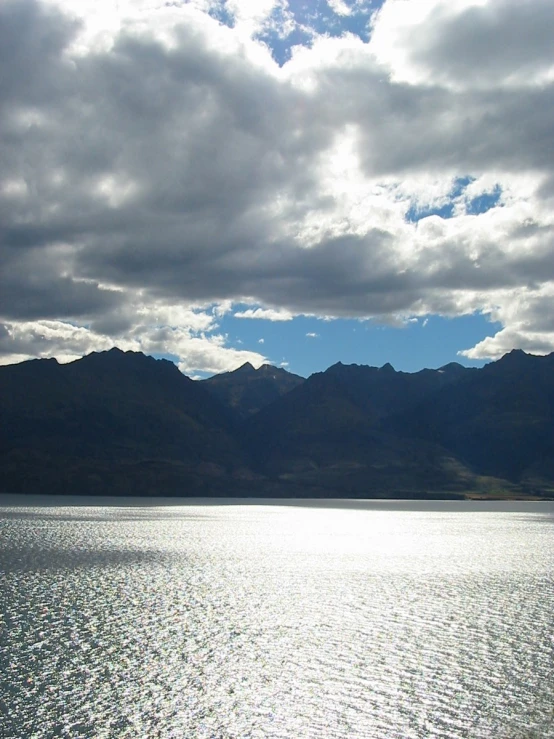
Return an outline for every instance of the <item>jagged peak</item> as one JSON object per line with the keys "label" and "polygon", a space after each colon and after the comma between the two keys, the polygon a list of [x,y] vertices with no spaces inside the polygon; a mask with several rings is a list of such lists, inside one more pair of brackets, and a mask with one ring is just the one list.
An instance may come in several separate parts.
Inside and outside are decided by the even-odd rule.
{"label": "jagged peak", "polygon": [[381,367],[379,369],[380,372],[395,373],[396,373],[396,371],[392,365],[388,362]]}
{"label": "jagged peak", "polygon": [[92,352],[69,364],[76,365],[82,362],[88,365],[99,367],[103,366],[107,368],[124,367],[156,367],[177,372],[186,377],[179,369],[174,362],[165,358],[157,358],[139,351],[128,350],[124,351],[118,347],[114,347],[108,350],[97,352]]}
{"label": "jagged peak", "polygon": [[222,373],[225,374],[233,374],[237,373],[246,374],[254,374],[263,376],[281,374],[279,375],[292,374],[285,369],[268,363],[265,363],[256,368],[249,362],[247,362],[238,368],[230,373]]}
{"label": "jagged peak", "polygon": [[146,356],[140,352],[128,351],[124,351],[118,347],[115,346],[107,350],[97,351],[90,352],[89,354],[83,356],[81,359],[84,360],[91,358],[99,358],[103,357],[114,358],[120,358],[124,356]]}

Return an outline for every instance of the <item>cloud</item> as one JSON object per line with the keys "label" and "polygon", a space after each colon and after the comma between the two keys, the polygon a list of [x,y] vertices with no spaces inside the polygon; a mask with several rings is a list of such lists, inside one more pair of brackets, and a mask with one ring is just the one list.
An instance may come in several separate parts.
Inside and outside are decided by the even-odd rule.
{"label": "cloud", "polygon": [[238,311],[233,314],[235,318],[264,320],[275,321],[290,321],[294,317],[289,312],[280,310],[256,308],[257,309],[249,309],[242,311]]}
{"label": "cloud", "polygon": [[[554,37],[554,17],[544,0],[432,1],[414,4],[388,0],[374,19],[369,44],[349,34],[336,39],[315,34],[309,47],[295,49],[290,61],[280,68],[255,33],[284,3],[228,3],[236,27],[219,24],[212,1],[162,6],[149,2],[84,4],[7,0],[0,5],[0,63],[8,72],[0,84],[0,318],[6,328],[0,339],[2,357],[46,356],[59,350],[65,357],[112,344],[171,352],[193,371],[219,371],[244,357],[218,329],[217,320],[238,305],[257,305],[234,313],[234,317],[289,321],[295,315],[372,318],[389,324],[431,314],[454,315],[481,312],[503,325],[496,337],[464,350],[467,356],[495,356],[510,343],[543,351],[554,348],[552,331],[543,320],[551,312],[554,281],[554,165],[552,157],[554,78],[550,38]],[[494,204],[484,212],[472,212],[476,198],[495,192]],[[449,218],[432,213],[446,206]]]}
{"label": "cloud", "polygon": [[554,345],[554,316],[552,309],[554,302],[554,285],[548,284],[537,289],[511,294],[507,291],[498,295],[497,304],[489,306],[487,311],[492,320],[506,326],[493,336],[485,339],[473,347],[458,352],[463,356],[473,359],[493,358],[498,359],[515,346],[533,354],[546,354],[552,352]]}
{"label": "cloud", "polygon": [[259,29],[262,24],[269,18],[275,9],[284,4],[278,0],[226,0],[226,7],[233,15],[237,24],[245,24],[251,33]]}
{"label": "cloud", "polygon": [[471,349],[458,352],[459,356],[464,356],[470,359],[498,359],[508,352],[515,346],[529,353],[543,355],[551,353],[554,345],[554,332],[545,333],[541,332],[530,332],[526,330],[521,332],[516,329],[503,329],[493,337],[487,337]]}
{"label": "cloud", "polygon": [[258,338],[258,342],[259,344],[263,344],[265,343],[265,339],[264,338],[260,338],[259,340]]}
{"label": "cloud", "polygon": [[208,374],[215,374],[232,370],[248,362],[256,367],[268,362],[267,358],[257,352],[230,348],[225,346],[225,338],[217,335],[206,338],[193,338],[188,341],[186,346],[180,348],[179,354],[184,358],[178,365],[181,370],[188,375],[192,374],[199,369]]}
{"label": "cloud", "polygon": [[342,0],[327,0],[329,6],[337,15],[348,16],[352,13],[352,9]]}
{"label": "cloud", "polygon": [[22,361],[32,356],[55,357],[62,362],[69,362],[93,351],[104,351],[116,346],[125,350],[142,351],[148,354],[173,355],[182,358],[178,365],[182,371],[189,375],[194,375],[199,371],[212,374],[232,370],[246,362],[259,366],[267,361],[266,357],[258,352],[228,347],[227,336],[220,334],[197,334],[182,326],[178,328],[138,325],[129,333],[104,334],[82,327],[59,321],[45,321],[0,323],[0,365]]}
{"label": "cloud", "polygon": [[445,85],[459,89],[496,89],[506,87],[514,88],[553,81],[554,63],[552,55],[552,17],[550,5],[539,0],[521,3],[517,0],[450,0],[418,0],[417,4],[399,0],[388,0],[379,11],[374,27],[371,44],[380,62],[387,65],[394,78],[414,84]]}
{"label": "cloud", "polygon": [[312,332],[308,332],[307,334],[306,332],[306,337],[311,338],[318,338],[319,336],[319,334]]}

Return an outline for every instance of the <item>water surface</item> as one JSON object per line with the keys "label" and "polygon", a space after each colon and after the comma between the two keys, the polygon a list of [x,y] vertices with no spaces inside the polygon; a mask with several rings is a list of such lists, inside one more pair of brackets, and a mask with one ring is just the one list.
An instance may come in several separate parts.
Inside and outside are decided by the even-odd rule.
{"label": "water surface", "polygon": [[379,739],[437,737],[554,737],[554,504],[544,503],[333,502],[300,504],[222,504],[153,505],[114,500],[105,505],[0,497],[0,614],[0,737],[15,737],[140,737],[220,739],[251,737],[359,737]]}

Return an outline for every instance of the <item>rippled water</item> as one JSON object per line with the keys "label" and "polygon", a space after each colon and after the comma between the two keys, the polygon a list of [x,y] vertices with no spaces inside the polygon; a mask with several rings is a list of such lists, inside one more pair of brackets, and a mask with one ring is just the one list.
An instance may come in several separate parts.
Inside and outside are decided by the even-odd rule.
{"label": "rippled water", "polygon": [[24,507],[0,499],[1,631],[0,738],[96,737],[165,738],[321,737],[408,738],[437,737],[554,737],[554,508],[553,504],[370,503],[325,505],[45,506]]}

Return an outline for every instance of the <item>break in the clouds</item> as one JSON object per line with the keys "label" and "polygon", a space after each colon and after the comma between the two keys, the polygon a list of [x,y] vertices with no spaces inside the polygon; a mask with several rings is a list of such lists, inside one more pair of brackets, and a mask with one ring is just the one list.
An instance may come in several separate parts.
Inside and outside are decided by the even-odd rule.
{"label": "break in the clouds", "polygon": [[[54,355],[68,358],[116,345],[175,357],[186,372],[226,370],[246,361],[267,361],[255,340],[251,350],[236,347],[220,326],[220,316],[287,321],[296,315],[367,318],[389,325],[404,325],[412,317],[483,314],[501,325],[496,335],[460,350],[469,358],[494,358],[514,347],[541,353],[554,350],[552,311],[554,295],[554,15],[545,0],[441,0],[319,3],[310,28],[293,0],[164,3],[148,0],[138,2],[3,0],[0,11],[0,137],[0,222],[0,361]],[[277,53],[277,44],[296,35],[303,40],[285,59]],[[325,33],[322,18],[333,24],[333,33]]]}

